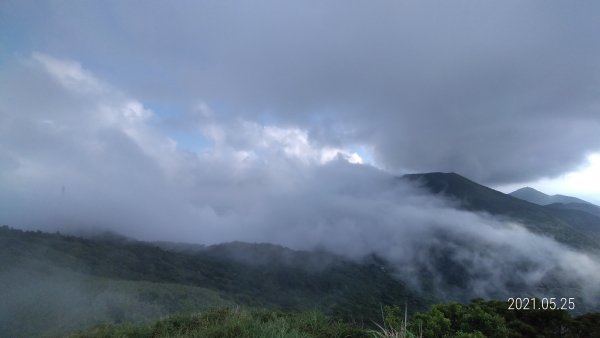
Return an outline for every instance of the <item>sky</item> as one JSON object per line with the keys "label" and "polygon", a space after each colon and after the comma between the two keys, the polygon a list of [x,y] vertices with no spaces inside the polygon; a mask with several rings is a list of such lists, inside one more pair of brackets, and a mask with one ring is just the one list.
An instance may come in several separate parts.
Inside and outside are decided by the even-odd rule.
{"label": "sky", "polygon": [[600,201],[599,195],[600,189],[600,155],[596,153],[592,153],[587,157],[587,161],[578,168],[573,171],[551,178],[543,178],[539,180],[525,184],[520,183],[514,184],[503,185],[495,188],[503,192],[509,193],[518,189],[526,185],[550,195],[557,194],[576,196],[589,202],[599,205]]}
{"label": "sky", "polygon": [[[557,179],[537,186],[583,194],[598,201],[599,193],[583,189],[563,176],[583,169],[589,156],[600,153],[599,45],[600,12],[595,3],[531,2],[474,3],[469,1],[382,2],[376,5],[358,1],[302,2],[282,4],[276,1],[230,3],[182,2],[173,7],[162,2],[122,2],[2,1],[0,17],[3,77],[18,64],[41,55],[78,64],[82,69],[138,101],[153,114],[161,132],[194,152],[211,146],[205,135],[192,128],[196,107],[206,105],[223,124],[241,120],[266,126],[301,130],[310,142],[320,147],[343,148],[392,173],[436,171],[453,171],[488,185],[530,184]],[[594,173],[594,188],[600,179]]]}
{"label": "sky", "polygon": [[[172,7],[161,2],[120,2],[4,1],[0,9],[0,119],[4,126],[1,153],[6,182],[18,167],[23,172],[47,151],[44,159],[62,161],[66,166],[83,164],[79,156],[89,156],[89,149],[73,150],[70,142],[99,143],[88,129],[120,128],[121,135],[102,135],[122,151],[113,157],[130,156],[117,143],[121,137],[159,158],[161,170],[173,170],[170,149],[179,156],[220,156],[227,149],[235,159],[244,158],[267,163],[285,153],[306,163],[326,163],[339,157],[355,164],[369,165],[394,175],[432,171],[455,172],[505,192],[527,185],[549,193],[571,194],[600,204],[600,144],[599,82],[600,70],[600,11],[594,3],[531,2],[475,3],[467,1],[381,2],[376,5],[353,1],[282,3],[270,1],[232,3],[182,2]],[[146,168],[142,154],[133,167]],[[37,137],[37,132],[54,134]]]}
{"label": "sky", "polygon": [[[514,278],[534,284],[556,273],[588,287],[584,289],[598,296],[600,260],[538,234],[530,233],[518,224],[456,209],[449,203],[394,179],[404,173],[440,171],[454,172],[506,192],[529,184],[547,193],[571,194],[600,204],[600,7],[596,2],[504,1],[500,3],[464,1],[377,2],[339,1],[166,2],[156,1],[7,1],[0,2],[0,224],[32,229],[107,230],[144,240],[163,240],[211,244],[234,240],[277,243],[296,249],[324,248],[355,258],[377,251],[408,274],[421,267],[435,270],[428,258],[448,247],[473,282],[466,289],[481,295],[500,289]],[[512,272],[518,262],[526,262],[527,270]]]}
{"label": "sky", "polygon": [[[217,156],[225,147],[239,156],[269,162],[269,156],[290,155],[321,164],[340,156],[350,162],[373,166],[392,174],[435,171],[456,172],[506,192],[528,185],[548,193],[571,194],[600,204],[600,119],[599,106],[600,42],[596,33],[600,25],[600,12],[594,3],[529,2],[478,3],[466,2],[382,2],[376,5],[359,2],[312,2],[283,4],[273,1],[243,2],[235,4],[200,2],[169,6],[159,2],[118,2],[4,1],[0,7],[0,118],[5,125],[1,156],[6,180],[12,179],[8,170],[27,166],[25,145],[35,158],[43,146],[51,153],[87,136],[86,127],[100,129],[105,118],[125,129],[125,135],[156,156],[170,146],[183,153]],[[32,129],[56,132],[50,141],[63,136],[63,145],[43,144]],[[67,156],[65,163],[76,162],[84,150]],[[134,125],[152,134],[151,140],[134,129]],[[22,123],[11,126],[18,116]]]}

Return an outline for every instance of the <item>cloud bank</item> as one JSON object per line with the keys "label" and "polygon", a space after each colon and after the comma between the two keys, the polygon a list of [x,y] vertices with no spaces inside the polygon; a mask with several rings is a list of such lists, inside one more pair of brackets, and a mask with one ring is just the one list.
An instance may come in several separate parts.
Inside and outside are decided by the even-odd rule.
{"label": "cloud bank", "polygon": [[143,102],[161,109],[189,113],[201,101],[220,107],[220,118],[273,121],[277,125],[295,126],[306,131],[314,142],[336,147],[357,143],[369,148],[379,165],[391,171],[455,171],[487,184],[520,183],[559,175],[581,166],[589,153],[600,151],[599,94],[600,49],[596,32],[600,31],[599,4],[593,2],[579,3],[504,1],[500,3],[461,1],[377,2],[342,1],[285,3],[270,0],[237,4],[197,2],[174,6],[159,2],[103,2],[99,4],[48,2],[8,2],[0,6],[0,31],[6,32],[2,42],[17,54],[38,50],[83,61]]}
{"label": "cloud bank", "polygon": [[597,305],[600,264],[595,256],[575,251],[548,238],[533,234],[516,224],[497,221],[490,217],[456,210],[445,202],[401,182],[388,173],[368,165],[360,165],[360,156],[346,148],[327,146],[312,139],[310,132],[300,128],[269,125],[242,119],[222,119],[206,104],[198,105],[185,120],[185,128],[208,140],[208,145],[195,152],[184,149],[164,133],[164,129],[182,123],[176,119],[159,117],[141,102],[96,77],[76,62],[37,53],[0,72],[0,222],[23,228],[53,229],[108,229],[140,239],[194,242],[208,244],[235,240],[276,243],[298,249],[322,248],[356,259],[374,252],[390,261],[397,276],[422,289],[424,280],[448,295],[497,295],[510,290],[546,284],[569,285],[581,290],[587,301]]}

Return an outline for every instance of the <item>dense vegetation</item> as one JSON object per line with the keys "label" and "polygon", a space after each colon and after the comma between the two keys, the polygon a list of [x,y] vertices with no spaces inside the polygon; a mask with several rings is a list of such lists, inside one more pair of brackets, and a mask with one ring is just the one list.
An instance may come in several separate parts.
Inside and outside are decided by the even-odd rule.
{"label": "dense vegetation", "polygon": [[[600,313],[590,313],[573,318],[566,310],[509,310],[507,301],[484,301],[478,298],[467,305],[457,303],[433,305],[429,311],[411,316],[408,328],[416,333],[421,328],[424,337],[484,337],[497,338],[512,337],[516,338],[569,337],[600,337]],[[396,323],[395,327],[399,326],[400,311],[398,307],[387,308],[387,322]]]}
{"label": "dense vegetation", "polygon": [[[89,327],[82,335],[102,337],[118,336],[151,337],[203,336],[294,337],[358,337],[400,332],[428,337],[600,337],[600,313],[588,313],[575,318],[565,311],[509,311],[505,302],[477,300],[468,305],[453,303],[427,306],[436,302],[410,290],[390,273],[391,267],[374,255],[356,263],[325,252],[302,252],[267,244],[231,243],[208,247],[138,242],[110,235],[87,239],[76,237],[0,227],[0,336],[27,337],[42,335],[59,336]],[[402,331],[403,308],[406,303],[411,314],[406,332]]]}
{"label": "dense vegetation", "polygon": [[[42,328],[57,332],[67,332],[80,323],[88,326],[100,321],[120,322],[153,320],[165,314],[234,303],[248,306],[287,310],[319,310],[342,319],[363,322],[379,317],[380,305],[393,304],[408,301],[412,309],[423,309],[430,301],[411,293],[404,284],[387,272],[385,263],[375,257],[369,257],[363,262],[352,262],[324,252],[299,252],[272,245],[255,245],[236,243],[183,252],[162,249],[156,245],[107,236],[90,239],[0,227],[0,287],[0,297],[5,301],[0,304],[0,331],[4,332],[34,335]],[[44,299],[46,305],[40,309],[36,299]],[[243,261],[243,257],[253,257],[252,264]],[[32,325],[27,318],[36,318],[36,325]],[[261,264],[260,256],[265,256]]]}
{"label": "dense vegetation", "polygon": [[288,313],[262,310],[242,310],[238,308],[222,308],[185,316],[175,316],[152,323],[133,325],[101,325],[78,334],[72,337],[230,337],[388,337],[494,338],[555,338],[569,338],[600,337],[600,313],[588,314],[573,318],[568,312],[560,310],[515,311],[507,309],[507,302],[475,300],[467,305],[457,303],[433,305],[430,310],[410,316],[406,326],[403,322],[403,312],[399,306],[385,306],[382,323],[376,323],[375,327],[368,328],[354,323],[346,323],[327,317],[317,311]]}
{"label": "dense vegetation", "polygon": [[262,310],[244,310],[237,308],[220,308],[201,313],[183,316],[179,315],[148,324],[128,325],[102,325],[72,336],[75,337],[170,337],[191,337],[224,338],[247,337],[263,338],[338,337],[368,337],[365,331],[357,326],[331,319],[316,311],[296,313],[290,313]]}

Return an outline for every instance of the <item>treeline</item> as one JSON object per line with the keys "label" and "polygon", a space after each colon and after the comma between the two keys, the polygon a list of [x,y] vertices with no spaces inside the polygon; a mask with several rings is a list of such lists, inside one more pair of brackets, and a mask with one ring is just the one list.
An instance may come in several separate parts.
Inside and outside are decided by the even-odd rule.
{"label": "treeline", "polygon": [[[567,310],[510,310],[508,301],[485,301],[481,299],[477,299],[468,304],[453,303],[433,305],[429,311],[415,314],[408,320],[407,331],[418,337],[442,337],[479,338],[483,337],[498,338],[512,337],[516,338],[548,338],[552,337],[565,338],[600,337],[600,313],[590,313],[573,317]],[[399,306],[386,306],[385,311],[385,325],[395,330],[399,331],[403,329],[403,309]]]}
{"label": "treeline", "polygon": [[[431,301],[410,291],[406,285],[382,268],[385,263],[374,258],[359,262],[352,261],[324,252],[302,252],[265,244],[230,243],[194,251],[181,251],[164,249],[154,243],[145,243],[107,234],[87,238],[35,231],[24,231],[0,226],[0,271],[4,276],[13,275],[15,270],[41,270],[51,267],[68,270],[91,277],[107,278],[118,281],[165,283],[212,289],[223,298],[231,302],[251,307],[298,311],[316,308],[324,313],[349,320],[368,322],[378,317],[380,304],[394,304],[407,301],[412,309],[424,309]],[[253,257],[252,262],[243,261],[239,257]],[[326,264],[306,264],[306,262],[326,262]]]}
{"label": "treeline", "polygon": [[[428,307],[433,301],[413,292],[389,273],[385,262],[373,257],[362,262],[354,262],[322,252],[299,252],[272,245],[232,243],[190,252],[166,250],[154,244],[138,242],[115,236],[84,238],[0,227],[0,287],[0,320],[0,333],[7,328],[2,322],[8,323],[16,332],[30,321],[38,323],[51,323],[76,322],[76,318],[63,318],[64,311],[51,312],[52,306],[38,307],[38,297],[60,296],[74,290],[69,285],[80,285],[82,300],[76,304],[97,304],[97,294],[112,295],[105,305],[113,322],[128,321],[131,307],[122,304],[154,304],[158,314],[203,310],[200,306],[219,306],[233,303],[281,314],[281,320],[310,309],[320,312],[329,320],[318,322],[324,327],[331,323],[348,323],[354,331],[370,335],[377,331],[375,322],[391,330],[401,332],[405,301],[412,313],[406,326],[406,335],[435,337],[600,337],[600,313],[591,313],[575,316],[566,311],[548,310],[508,310],[507,302],[475,300],[469,304],[441,304]],[[16,293],[17,288],[36,283],[53,286],[46,291],[38,288],[30,308],[18,295],[31,298],[32,292]],[[80,306],[77,313],[89,312],[84,318],[98,318],[91,308]],[[5,302],[9,297],[19,306],[20,312]],[[211,295],[214,301],[202,303],[206,295]],[[309,337],[316,336],[309,332],[298,336]],[[328,264],[299,264],[314,261]],[[252,256],[250,262],[243,260]]]}

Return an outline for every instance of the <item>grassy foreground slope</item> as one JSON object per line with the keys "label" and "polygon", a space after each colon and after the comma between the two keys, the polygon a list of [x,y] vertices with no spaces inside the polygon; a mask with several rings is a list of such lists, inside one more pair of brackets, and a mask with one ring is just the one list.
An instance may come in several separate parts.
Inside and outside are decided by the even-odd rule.
{"label": "grassy foreground slope", "polygon": [[79,337],[166,337],[190,337],[223,338],[245,337],[268,338],[333,337],[369,337],[366,331],[357,326],[332,319],[316,311],[290,313],[261,310],[246,310],[238,308],[220,308],[197,314],[173,316],[150,324],[126,325],[105,325],[96,327],[72,336],[72,338]]}
{"label": "grassy foreground slope", "polygon": [[190,315],[169,317],[153,323],[133,325],[101,325],[71,336],[72,338],[87,337],[103,338],[107,337],[215,337],[281,338],[312,337],[320,338],[331,337],[432,337],[455,338],[579,338],[600,336],[600,313],[591,313],[573,318],[568,312],[560,310],[536,310],[518,311],[508,310],[507,302],[475,300],[468,304],[451,303],[434,305],[428,311],[414,314],[408,318],[408,323],[404,325],[404,313],[400,306],[386,306],[377,322],[369,328],[359,324],[343,322],[328,317],[316,311],[302,312],[286,312],[232,308],[220,308]]}

